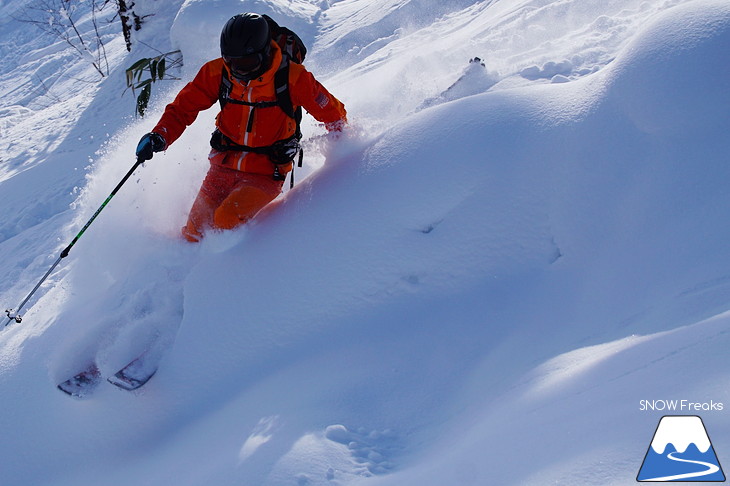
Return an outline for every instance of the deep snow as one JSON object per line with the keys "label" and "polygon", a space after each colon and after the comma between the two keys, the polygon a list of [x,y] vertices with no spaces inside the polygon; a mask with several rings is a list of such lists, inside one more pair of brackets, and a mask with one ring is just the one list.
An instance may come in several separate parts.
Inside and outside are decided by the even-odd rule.
{"label": "deep snow", "polygon": [[[184,55],[183,81],[215,53],[218,28],[230,15],[246,9],[270,13],[298,30],[312,48],[308,65],[348,107],[353,128],[341,138],[326,137],[311,119],[307,123],[307,167],[298,173],[298,184],[244,229],[210,236],[198,247],[176,237],[206,169],[206,146],[215,110],[206,111],[174,146],[145,165],[102,213],[19,323],[0,332],[1,484],[55,485],[350,484],[386,485],[633,484],[662,412],[641,410],[641,400],[684,399],[692,403],[729,403],[727,359],[730,292],[726,240],[728,158],[730,6],[718,0],[659,1],[517,0],[442,2],[431,1],[140,1],[140,8],[158,12],[137,35],[136,49],[127,56],[119,34],[109,27],[114,71],[104,82],[70,82],[92,72],[60,46],[6,17],[24,1],[0,2],[2,29],[0,83],[2,123],[2,301],[8,308],[20,301],[133,163],[133,148],[183,82],[172,82],[156,91],[149,117],[135,121],[131,95],[123,96],[123,69],[139,57],[179,47]],[[130,395],[103,384],[89,400],[72,400],[54,387],[93,359],[110,374],[149,345],[165,350],[159,372],[141,392]],[[721,464],[730,450],[728,410],[678,410],[703,417]],[[50,80],[46,97],[32,95],[38,73]]]}

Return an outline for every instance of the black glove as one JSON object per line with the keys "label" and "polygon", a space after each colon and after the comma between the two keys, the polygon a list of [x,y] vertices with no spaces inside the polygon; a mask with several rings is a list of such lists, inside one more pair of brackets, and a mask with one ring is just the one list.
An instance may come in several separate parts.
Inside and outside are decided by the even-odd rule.
{"label": "black glove", "polygon": [[167,144],[164,138],[156,133],[152,132],[144,135],[140,140],[136,149],[136,157],[144,161],[151,160],[154,152],[158,152],[162,151],[166,148]]}
{"label": "black glove", "polygon": [[300,150],[299,138],[295,137],[291,137],[291,138],[275,142],[271,147],[270,159],[274,164],[279,165],[291,163]]}

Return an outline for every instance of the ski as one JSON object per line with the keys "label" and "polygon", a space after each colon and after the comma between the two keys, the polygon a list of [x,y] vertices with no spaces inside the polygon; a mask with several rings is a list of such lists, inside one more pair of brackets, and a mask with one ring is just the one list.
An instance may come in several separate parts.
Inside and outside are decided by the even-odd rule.
{"label": "ski", "polygon": [[150,358],[149,353],[146,352],[133,360],[113,375],[107,379],[108,382],[123,390],[132,391],[136,390],[147,383],[157,371],[157,360]]}
{"label": "ski", "polygon": [[87,369],[77,374],[73,377],[57,385],[57,388],[69,395],[76,398],[84,398],[90,394],[99,384],[101,381],[101,374],[95,363],[92,363]]}
{"label": "ski", "polygon": [[[153,353],[145,352],[130,362],[106,380],[122,390],[131,391],[137,390],[148,382],[157,371],[158,361]],[[71,378],[57,385],[58,389],[73,397],[82,399],[88,397],[98,386],[102,381],[102,375],[97,365],[93,362],[83,371]]]}

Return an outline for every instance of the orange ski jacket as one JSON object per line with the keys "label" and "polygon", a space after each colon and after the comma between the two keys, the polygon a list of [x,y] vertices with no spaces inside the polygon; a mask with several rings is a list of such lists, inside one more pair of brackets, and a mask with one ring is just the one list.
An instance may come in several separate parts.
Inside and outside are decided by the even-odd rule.
{"label": "orange ski jacket", "polygon": [[[264,108],[226,102],[216,118],[216,126],[220,132],[236,144],[252,147],[268,147],[276,142],[293,136],[296,130],[296,122],[277,105]],[[199,112],[209,108],[219,100],[219,93],[224,69],[229,70],[221,57],[205,63],[194,79],[186,85],[166,108],[161,118],[152,131],[163,136],[169,146],[181,136],[186,127],[193,123]],[[292,103],[295,108],[301,106],[317,120],[326,124],[329,130],[337,129],[346,122],[346,111],[344,105],[323,87],[303,65],[290,61],[289,72],[289,90]],[[272,65],[262,76],[247,83],[238,81],[228,73],[233,88],[227,98],[251,103],[266,102],[276,102],[274,76],[281,63],[282,54],[278,45],[272,41]],[[225,157],[214,150],[210,156],[211,162],[241,171],[263,174],[272,174],[274,165],[265,154],[250,152],[227,153]],[[281,171],[290,170],[291,164]]]}

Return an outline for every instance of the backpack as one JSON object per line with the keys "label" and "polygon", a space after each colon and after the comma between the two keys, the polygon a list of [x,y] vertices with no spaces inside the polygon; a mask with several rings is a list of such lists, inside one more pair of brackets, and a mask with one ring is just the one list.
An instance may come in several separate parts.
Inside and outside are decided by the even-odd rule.
{"label": "backpack", "polygon": [[[280,47],[282,54],[282,60],[274,78],[274,86],[277,99],[275,102],[249,102],[231,99],[230,94],[233,85],[228,75],[227,69],[223,67],[219,92],[219,103],[222,110],[227,103],[252,106],[253,110],[274,107],[279,107],[284,113],[295,121],[296,127],[294,135],[290,138],[278,141],[268,147],[248,147],[235,144],[217,130],[213,134],[210,145],[217,150],[241,150],[268,155],[275,166],[274,180],[284,180],[286,176],[279,173],[279,166],[292,162],[299,153],[298,167],[302,167],[303,153],[299,143],[302,137],[300,126],[302,117],[302,107],[294,108],[289,91],[289,68],[291,61],[301,65],[306,56],[307,49],[300,37],[293,31],[280,25],[267,15],[262,15],[269,25],[271,39]],[[253,115],[250,115],[247,131],[252,131]],[[294,183],[293,168],[292,168],[291,187]]]}

